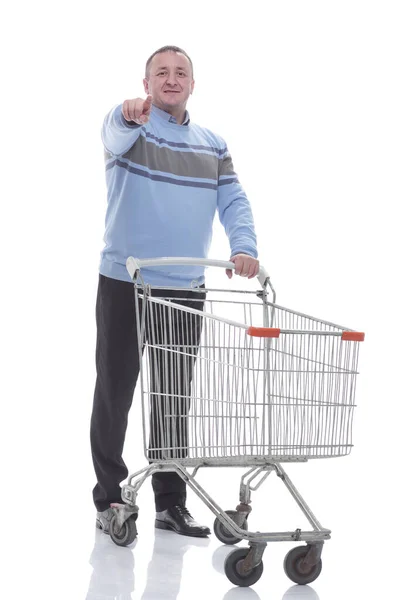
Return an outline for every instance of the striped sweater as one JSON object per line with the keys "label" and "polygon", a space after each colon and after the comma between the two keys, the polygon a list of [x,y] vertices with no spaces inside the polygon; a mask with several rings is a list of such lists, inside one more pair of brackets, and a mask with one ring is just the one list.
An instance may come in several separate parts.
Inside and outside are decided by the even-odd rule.
{"label": "striped sweater", "polygon": [[[122,105],[117,105],[105,118],[102,129],[102,139],[105,150],[105,161],[108,204],[106,213],[105,244],[101,254],[100,273],[105,276],[124,281],[131,281],[125,265],[127,257],[147,258],[178,256],[206,258],[211,243],[213,220],[217,211],[229,239],[232,256],[242,252],[257,258],[256,238],[250,205],[234,171],[231,157],[223,139],[207,129],[191,123],[187,112],[184,124],[179,125],[171,115],[153,106],[148,123],[142,126],[127,122],[122,115]],[[190,287],[193,281],[204,284],[204,267],[165,266],[141,270],[145,282],[154,285],[176,287]]]}

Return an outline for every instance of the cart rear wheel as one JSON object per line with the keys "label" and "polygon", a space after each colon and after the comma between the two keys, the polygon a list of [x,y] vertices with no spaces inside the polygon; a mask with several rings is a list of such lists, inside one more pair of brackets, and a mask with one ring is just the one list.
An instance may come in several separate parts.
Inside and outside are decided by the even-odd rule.
{"label": "cart rear wheel", "polygon": [[311,566],[304,563],[304,560],[309,550],[309,546],[298,546],[289,551],[284,560],[284,570],[287,576],[294,582],[301,585],[309,584],[317,579],[321,572],[322,568],[322,562],[320,558],[315,565]]}
{"label": "cart rear wheel", "polygon": [[227,578],[235,585],[242,587],[249,587],[259,580],[263,572],[263,563],[262,561],[248,573],[242,575],[241,568],[242,564],[249,552],[249,548],[238,548],[229,554],[226,558],[224,568]]}
{"label": "cart rear wheel", "polygon": [[[219,541],[225,544],[229,545],[233,545],[237,543],[243,539],[234,536],[230,532],[222,523],[217,517],[214,522],[214,532]],[[237,511],[230,510],[225,513],[234,520],[234,517],[237,513]],[[242,526],[242,529],[248,530],[248,526],[247,517]]]}
{"label": "cart rear wheel", "polygon": [[120,531],[117,531],[117,518],[115,514],[111,520],[110,527],[110,536],[115,544],[122,546],[128,546],[136,539],[137,535],[137,531],[136,524],[134,516],[129,517],[124,523]]}

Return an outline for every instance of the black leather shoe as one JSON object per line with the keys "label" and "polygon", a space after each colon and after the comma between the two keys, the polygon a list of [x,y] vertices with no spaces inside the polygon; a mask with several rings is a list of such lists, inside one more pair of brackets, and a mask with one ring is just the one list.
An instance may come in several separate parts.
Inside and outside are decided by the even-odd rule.
{"label": "black leather shoe", "polygon": [[208,527],[199,525],[193,518],[186,507],[182,505],[176,505],[161,512],[156,512],[155,528],[175,531],[177,533],[183,535],[197,537],[206,537],[211,533]]}

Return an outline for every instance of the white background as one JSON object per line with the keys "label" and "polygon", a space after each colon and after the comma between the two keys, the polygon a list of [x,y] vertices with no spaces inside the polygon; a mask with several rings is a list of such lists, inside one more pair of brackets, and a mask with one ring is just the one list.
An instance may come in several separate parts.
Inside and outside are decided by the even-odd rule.
{"label": "white background", "polygon": [[[86,1],[76,2],[21,2],[2,11],[1,30],[2,79],[1,354],[3,549],[7,557],[2,597],[86,598],[92,571],[89,561],[94,539],[93,478],[88,435],[95,374],[94,363],[95,335],[94,307],[106,204],[106,193],[100,130],[105,113],[115,104],[142,95],[145,60],[156,49],[168,43],[184,47],[194,62],[196,87],[188,107],[192,120],[221,134],[228,143],[236,169],[252,204],[257,228],[260,260],[269,270],[281,304],[367,333],[361,354],[355,425],[355,448],[348,458],[294,466],[289,472],[323,525],[333,530],[332,540],[325,545],[323,575],[307,590],[293,590],[281,567],[286,544],[270,545],[264,557],[264,576],[253,590],[235,590],[217,569],[219,544],[213,538],[208,549],[192,546],[186,553],[183,572],[169,555],[169,538],[157,537],[162,557],[153,579],[156,591],[142,598],[285,598],[332,598],[398,597],[397,541],[399,496],[395,490],[399,460],[398,226],[400,136],[399,41],[399,2],[365,0],[253,2],[181,2]],[[96,538],[99,544],[110,544],[100,571],[114,577],[128,578],[135,560],[133,599],[142,597],[154,540],[152,499],[149,486],[142,492],[141,547],[118,555],[107,538]],[[273,481],[254,498],[254,528],[297,528],[288,500]],[[228,510],[236,504],[237,477],[231,471],[200,474],[200,480]],[[139,396],[135,398],[125,455],[131,471],[145,464],[140,454]],[[230,249],[218,220],[210,257],[228,259]],[[211,515],[195,497],[190,504],[197,519],[212,523]],[[165,591],[182,575],[180,594]],[[163,571],[168,583],[156,580]],[[218,281],[230,285],[221,273]]]}

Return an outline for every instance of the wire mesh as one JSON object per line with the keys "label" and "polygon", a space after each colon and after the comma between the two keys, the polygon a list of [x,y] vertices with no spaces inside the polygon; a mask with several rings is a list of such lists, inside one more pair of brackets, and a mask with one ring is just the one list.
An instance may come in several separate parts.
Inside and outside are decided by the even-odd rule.
{"label": "wire mesh", "polygon": [[[186,301],[154,298],[149,290],[137,294],[144,294],[138,329],[139,341],[143,347],[142,374],[143,425],[146,454],[150,460],[184,459],[250,460],[255,457],[272,458],[287,461],[302,458],[330,457],[348,454],[352,446],[352,428],[359,343],[350,341],[342,341],[339,335],[345,328],[267,302],[261,294],[226,294],[207,292],[207,300],[199,299],[198,310],[184,306]],[[288,331],[273,339],[248,336],[247,327],[251,325],[277,327]]]}

